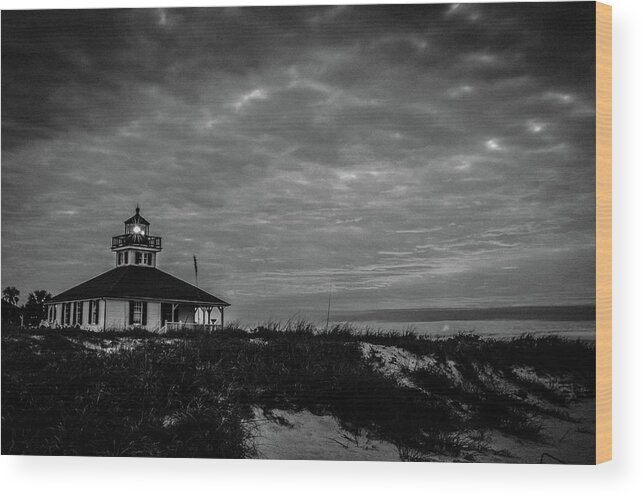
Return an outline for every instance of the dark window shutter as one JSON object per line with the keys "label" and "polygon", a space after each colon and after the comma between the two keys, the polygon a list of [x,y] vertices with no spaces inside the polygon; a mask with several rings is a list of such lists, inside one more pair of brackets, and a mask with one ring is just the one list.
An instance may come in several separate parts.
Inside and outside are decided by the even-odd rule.
{"label": "dark window shutter", "polygon": [[141,322],[143,326],[147,325],[147,302],[143,302],[142,305],[142,322]]}
{"label": "dark window shutter", "polygon": [[133,324],[134,316],[134,307],[135,303],[134,301],[130,301],[129,304],[129,318],[128,325],[132,325]]}
{"label": "dark window shutter", "polygon": [[78,324],[81,325],[83,324],[83,301],[79,302],[79,319]]}

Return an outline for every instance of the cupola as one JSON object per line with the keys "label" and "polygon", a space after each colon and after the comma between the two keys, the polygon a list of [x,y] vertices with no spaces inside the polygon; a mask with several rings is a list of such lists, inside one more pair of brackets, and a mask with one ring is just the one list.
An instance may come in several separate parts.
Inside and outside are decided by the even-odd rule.
{"label": "cupola", "polygon": [[128,219],[124,221],[125,227],[125,234],[112,237],[112,242],[111,249],[116,255],[116,266],[131,265],[137,265],[151,267],[156,267],[157,253],[161,251],[161,237],[153,236],[150,235],[150,223],[141,216],[138,204],[134,215]]}

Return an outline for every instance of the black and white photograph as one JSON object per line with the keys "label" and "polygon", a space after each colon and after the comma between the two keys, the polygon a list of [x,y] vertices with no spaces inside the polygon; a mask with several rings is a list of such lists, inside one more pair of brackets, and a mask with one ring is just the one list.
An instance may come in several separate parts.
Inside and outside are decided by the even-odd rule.
{"label": "black and white photograph", "polygon": [[2,10],[1,284],[2,283],[1,455],[503,463],[584,465],[596,463],[596,307],[597,303],[596,6],[593,2]]}

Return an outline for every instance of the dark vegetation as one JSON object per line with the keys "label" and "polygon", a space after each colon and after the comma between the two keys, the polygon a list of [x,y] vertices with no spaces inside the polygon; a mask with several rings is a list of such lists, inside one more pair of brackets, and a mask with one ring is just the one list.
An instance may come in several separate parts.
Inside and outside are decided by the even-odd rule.
{"label": "dark vegetation", "polygon": [[2,292],[2,325],[18,325],[37,326],[46,316],[46,310],[45,303],[51,299],[52,295],[47,290],[36,290],[28,294],[27,302],[23,306],[18,306],[19,298],[21,293],[18,289],[12,286],[6,286]]}
{"label": "dark vegetation", "polygon": [[[492,428],[527,439],[539,436],[539,413],[564,415],[563,405],[594,395],[594,348],[586,343],[555,338],[532,338],[528,336],[510,340],[484,340],[468,334],[446,339],[422,339],[412,334],[358,333],[346,326],[319,333],[309,324],[302,322],[288,325],[268,324],[250,332],[231,327],[213,334],[189,332],[158,335],[139,330],[95,333],[74,329],[21,329],[4,326],[2,338],[2,454],[117,456],[210,457],[243,458],[255,455],[253,408],[291,410],[333,415],[356,440],[363,434],[395,443],[404,460],[422,460],[434,454],[462,456],[485,449],[485,434]],[[439,366],[406,371],[417,387],[407,387],[379,371],[374,357],[364,359],[360,346],[362,342],[398,347],[415,354],[433,356],[438,365],[453,360],[464,380],[455,383]],[[532,368],[539,376],[556,377],[573,386],[565,396],[554,389],[514,373],[515,365]],[[494,385],[484,377],[488,370],[516,388]]]}

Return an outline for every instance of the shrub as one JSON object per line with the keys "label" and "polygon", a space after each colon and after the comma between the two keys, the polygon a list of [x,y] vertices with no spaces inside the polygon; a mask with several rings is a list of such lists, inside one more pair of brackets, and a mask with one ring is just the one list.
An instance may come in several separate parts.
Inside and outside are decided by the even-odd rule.
{"label": "shrub", "polygon": [[[335,416],[344,429],[356,439],[365,433],[393,443],[405,459],[424,459],[436,453],[456,456],[485,449],[484,432],[493,429],[532,440],[541,430],[537,415],[546,409],[527,401],[527,392],[552,401],[545,390],[522,384],[512,371],[516,365],[531,367],[539,373],[566,377],[589,395],[593,395],[594,351],[591,345],[557,338],[534,338],[526,336],[510,340],[484,340],[468,333],[441,340],[370,330],[358,333],[347,323],[322,332],[306,321],[289,321],[285,323],[270,322],[248,332],[233,324],[218,332],[183,331],[159,335],[138,329],[91,332],[75,328],[19,330],[2,328],[2,452],[8,454],[39,454],[202,457],[245,457],[254,455],[252,408],[302,410]],[[361,356],[360,342],[399,347],[417,355],[431,355],[439,365],[454,360],[463,379],[457,383],[437,366],[406,372],[418,388],[402,386],[393,378],[384,376]],[[486,383],[479,373],[485,367],[517,387],[525,396]],[[135,345],[117,347],[127,341]]]}

